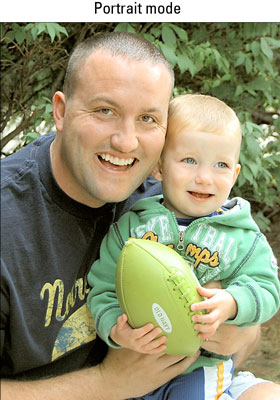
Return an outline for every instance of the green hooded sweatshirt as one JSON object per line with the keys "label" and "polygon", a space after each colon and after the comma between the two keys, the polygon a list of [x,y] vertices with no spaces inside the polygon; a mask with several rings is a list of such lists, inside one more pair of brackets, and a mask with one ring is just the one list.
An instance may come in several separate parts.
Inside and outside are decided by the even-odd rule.
{"label": "green hooded sweatshirt", "polygon": [[[153,240],[172,247],[185,259],[193,264],[196,275],[201,285],[211,281],[220,281],[223,287],[233,296],[237,303],[238,311],[235,319],[225,322],[243,327],[262,323],[272,318],[279,308],[279,297],[280,289],[277,262],[265,237],[260,231],[250,214],[250,205],[247,201],[240,198],[235,198],[223,204],[227,211],[220,215],[202,217],[195,219],[184,229],[179,226],[174,213],[165,208],[162,204],[162,196],[156,196],[138,201],[129,212],[123,215],[118,222],[112,225],[101,246],[99,259],[92,266],[88,279],[92,289],[88,296],[88,304],[95,322],[97,333],[110,347],[120,347],[110,339],[110,332],[117,319],[122,313],[115,293],[115,273],[119,255],[126,240],[130,237]],[[202,356],[186,371],[189,372],[201,366],[211,366],[227,357],[202,351]]]}

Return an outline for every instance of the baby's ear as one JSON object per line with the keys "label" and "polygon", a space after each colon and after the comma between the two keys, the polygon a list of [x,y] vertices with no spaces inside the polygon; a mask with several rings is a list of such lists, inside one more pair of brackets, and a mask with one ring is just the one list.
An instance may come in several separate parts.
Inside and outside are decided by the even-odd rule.
{"label": "baby's ear", "polygon": [[159,159],[159,161],[155,167],[154,168],[152,172],[152,174],[153,178],[159,181],[162,181],[162,173],[161,162]]}
{"label": "baby's ear", "polygon": [[236,181],[240,171],[241,167],[241,166],[240,164],[236,164],[235,170],[233,178],[233,185],[235,184],[235,180]]}

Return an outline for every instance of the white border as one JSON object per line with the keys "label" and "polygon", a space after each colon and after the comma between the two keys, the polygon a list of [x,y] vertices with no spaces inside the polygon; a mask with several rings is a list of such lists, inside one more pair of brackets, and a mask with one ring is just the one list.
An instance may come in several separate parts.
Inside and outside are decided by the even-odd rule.
{"label": "white border", "polygon": [[[0,18],[1,22],[280,22],[280,0],[208,0],[142,0],[138,1],[132,0],[100,0],[104,8],[94,13],[96,1],[92,0],[70,1],[72,0],[49,0],[45,1],[35,0],[2,0]],[[166,7],[172,5],[174,10],[175,6],[180,6],[180,11],[179,15],[174,13],[170,14],[166,12],[162,14],[150,15],[145,12],[146,5],[154,5],[166,10]],[[135,9],[135,14],[121,13],[117,13],[117,8],[112,9],[112,13],[107,13],[108,8],[117,4],[123,5],[124,8],[129,6]],[[141,8],[142,13],[137,12]]]}

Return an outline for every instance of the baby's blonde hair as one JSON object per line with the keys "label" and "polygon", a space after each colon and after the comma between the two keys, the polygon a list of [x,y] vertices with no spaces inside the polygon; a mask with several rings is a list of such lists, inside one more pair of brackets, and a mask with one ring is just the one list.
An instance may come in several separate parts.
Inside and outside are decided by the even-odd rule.
{"label": "baby's blonde hair", "polygon": [[242,137],[241,124],[234,110],[222,101],[212,96],[199,94],[187,94],[185,95],[181,95],[175,98],[170,102],[168,118],[167,139],[179,132],[183,130],[205,131],[206,132],[223,135],[225,134],[237,139],[236,157],[238,161]]}
{"label": "baby's blonde hair", "polygon": [[179,125],[179,129],[192,129],[201,131],[205,131],[213,133],[226,133],[230,135],[237,135],[241,137],[241,124],[235,112],[227,105],[222,101],[212,96],[199,94],[187,94],[176,97],[170,102],[168,122],[170,132]]}

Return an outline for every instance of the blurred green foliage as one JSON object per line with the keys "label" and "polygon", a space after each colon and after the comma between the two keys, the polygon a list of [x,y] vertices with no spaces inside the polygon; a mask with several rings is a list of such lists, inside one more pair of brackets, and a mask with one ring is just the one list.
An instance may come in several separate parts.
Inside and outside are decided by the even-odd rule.
{"label": "blurred green foliage", "polygon": [[[241,159],[242,169],[232,195],[239,195],[249,200],[252,204],[255,219],[263,231],[269,230],[270,217],[280,210],[279,190],[280,184],[280,170],[279,166],[280,150],[279,140],[280,122],[279,114],[280,110],[280,23],[62,23],[3,23],[1,27],[1,74],[2,78],[1,97],[2,114],[1,123],[1,132],[6,132],[2,139],[2,157],[29,143],[45,131],[53,130],[51,99],[56,90],[61,90],[66,64],[72,50],[77,43],[87,37],[100,32],[121,31],[134,32],[145,37],[159,47],[174,68],[176,79],[175,95],[186,93],[200,93],[213,95],[221,99],[235,109],[242,123],[243,133],[243,141]],[[7,146],[16,137],[20,137],[18,144],[12,149]]]}

